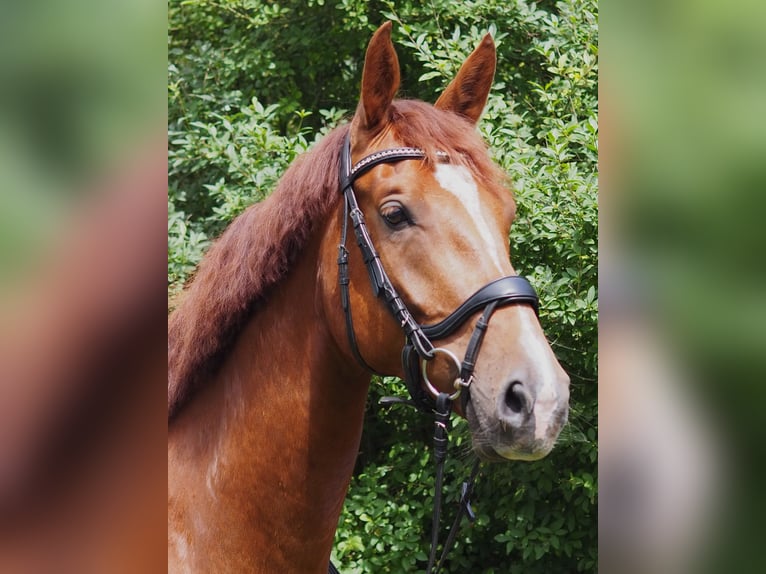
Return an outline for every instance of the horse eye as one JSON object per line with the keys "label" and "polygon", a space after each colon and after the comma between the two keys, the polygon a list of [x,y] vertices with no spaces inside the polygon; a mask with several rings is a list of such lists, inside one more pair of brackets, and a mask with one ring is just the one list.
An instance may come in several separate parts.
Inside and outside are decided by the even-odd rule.
{"label": "horse eye", "polygon": [[387,225],[393,229],[400,229],[411,223],[409,215],[404,207],[398,204],[386,205],[381,210],[381,215]]}

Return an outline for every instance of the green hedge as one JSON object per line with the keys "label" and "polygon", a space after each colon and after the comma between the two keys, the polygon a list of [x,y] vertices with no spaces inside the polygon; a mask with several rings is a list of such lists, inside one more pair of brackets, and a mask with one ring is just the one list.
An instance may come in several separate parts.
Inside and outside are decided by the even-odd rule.
{"label": "green hedge", "polygon": [[[559,359],[573,380],[570,422],[552,455],[541,461],[486,466],[474,493],[477,524],[462,531],[447,570],[451,572],[515,573],[595,572],[597,568],[596,498],[597,424],[596,352],[597,330],[597,11],[595,0],[530,3],[515,0],[402,2],[364,0],[267,2],[256,0],[171,0],[169,7],[169,283],[172,293],[180,289],[211,240],[245,207],[266,197],[291,161],[327,131],[349,117],[356,104],[364,52],[372,32],[385,20],[395,21],[393,36],[402,68],[402,95],[433,101],[486,31],[491,31],[498,46],[498,72],[480,129],[498,162],[512,177],[519,207],[511,238],[514,267],[536,285],[542,298],[541,321]],[[336,537],[334,559],[344,573],[422,571],[429,539],[433,476],[430,446],[431,421],[404,408],[384,409],[376,404],[380,396],[404,391],[401,381],[386,379],[373,382],[359,460]],[[450,521],[459,486],[470,467],[470,442],[464,422],[457,420],[447,467],[445,521]]]}

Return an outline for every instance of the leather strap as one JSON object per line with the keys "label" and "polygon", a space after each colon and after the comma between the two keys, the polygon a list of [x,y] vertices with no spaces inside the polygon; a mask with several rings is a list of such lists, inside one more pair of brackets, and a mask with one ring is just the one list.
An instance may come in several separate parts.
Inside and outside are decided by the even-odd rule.
{"label": "leather strap", "polygon": [[471,506],[470,500],[478,473],[480,468],[480,461],[478,458],[474,463],[468,480],[462,483],[461,488],[460,504],[452,525],[449,530],[448,537],[443,546],[441,557],[433,570],[431,574],[436,574],[441,568],[457,537],[457,534],[464,514],[468,516],[470,522],[473,523],[476,517]]}
{"label": "leather strap", "polygon": [[483,341],[484,336],[488,327],[490,317],[499,303],[498,301],[491,301],[485,308],[475,327],[468,345],[466,351],[461,367],[460,378],[467,386],[460,396],[462,409],[464,413],[467,405],[476,360]]}
{"label": "leather strap", "polygon": [[[382,295],[387,307],[404,331],[407,339],[422,358],[432,358],[433,346],[407,308],[387,275],[369,234],[363,214],[358,204],[353,188],[353,183],[355,179],[376,165],[408,159],[426,158],[425,152],[416,148],[396,148],[375,153],[365,157],[355,165],[351,167],[350,142],[350,133],[347,133],[341,154],[340,171],[341,192],[344,196],[344,214],[339,252],[344,252],[348,219],[351,219],[358,245],[360,249],[368,272],[374,295],[378,299]],[[355,357],[361,358],[356,341],[355,335],[348,335]],[[341,295],[348,297],[348,286],[341,285]],[[360,363],[369,370],[376,372],[362,359]],[[346,312],[347,325],[350,325],[350,313]],[[346,260],[346,278],[348,277]]]}
{"label": "leather strap", "polygon": [[449,396],[445,393],[440,393],[436,398],[434,412],[435,419],[434,438],[434,458],[436,466],[434,490],[434,506],[432,516],[432,532],[431,549],[426,574],[433,574],[438,544],[438,537],[441,512],[443,487],[444,463],[446,459],[448,443],[447,429],[451,411],[451,402]]}
{"label": "leather strap", "polygon": [[344,200],[344,208],[342,230],[342,239],[339,246],[338,261],[339,282],[341,297],[341,302],[344,313],[346,325],[346,332],[350,347],[357,363],[367,370],[375,374],[381,374],[368,364],[362,356],[359,350],[353,325],[353,318],[351,309],[349,288],[350,278],[348,272],[348,259],[349,253],[345,245],[347,232],[348,210],[348,204]]}
{"label": "leather strap", "polygon": [[523,276],[507,276],[489,283],[476,292],[445,319],[434,325],[422,326],[423,333],[431,339],[437,340],[447,337],[466,321],[469,316],[492,302],[497,302],[501,306],[511,304],[530,304],[538,313],[538,298],[532,286]]}
{"label": "leather strap", "polygon": [[406,385],[414,406],[419,410],[426,413],[431,413],[435,407],[434,399],[426,390],[422,384],[419,363],[419,357],[414,348],[408,341],[404,346],[402,352],[402,365],[404,373],[404,381]]}

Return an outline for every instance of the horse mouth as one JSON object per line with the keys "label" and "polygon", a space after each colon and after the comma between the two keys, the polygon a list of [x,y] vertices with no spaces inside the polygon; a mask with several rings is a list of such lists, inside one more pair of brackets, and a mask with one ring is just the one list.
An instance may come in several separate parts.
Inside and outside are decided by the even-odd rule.
{"label": "horse mouth", "polygon": [[534,439],[534,428],[513,428],[501,425],[499,421],[492,420],[483,413],[480,407],[475,406],[470,399],[466,405],[465,414],[471,433],[474,452],[480,460],[487,462],[505,462],[512,460],[534,461],[543,458],[552,450],[554,441]]}
{"label": "horse mouth", "polygon": [[497,453],[491,445],[477,442],[474,438],[473,448],[475,455],[483,462],[504,462],[508,460]]}

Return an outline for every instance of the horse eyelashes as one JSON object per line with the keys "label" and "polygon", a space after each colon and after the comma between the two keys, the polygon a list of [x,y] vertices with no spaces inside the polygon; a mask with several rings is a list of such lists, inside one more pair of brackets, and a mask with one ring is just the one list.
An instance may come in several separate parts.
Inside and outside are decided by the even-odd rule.
{"label": "horse eyelashes", "polygon": [[397,230],[401,229],[413,223],[406,209],[401,206],[396,206],[394,207],[390,207],[381,211],[381,215],[387,225],[391,228]]}

